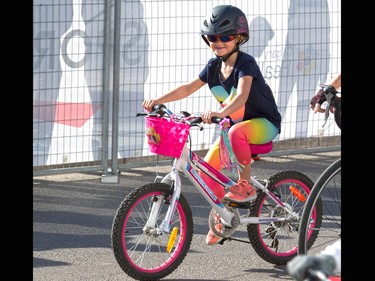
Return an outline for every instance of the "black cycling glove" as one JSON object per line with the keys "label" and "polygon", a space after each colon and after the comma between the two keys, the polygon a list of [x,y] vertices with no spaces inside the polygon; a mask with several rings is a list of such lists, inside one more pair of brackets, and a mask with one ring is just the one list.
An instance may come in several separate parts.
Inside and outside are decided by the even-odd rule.
{"label": "black cycling glove", "polygon": [[335,93],[337,92],[335,88],[333,86],[329,85],[323,85],[321,89],[313,96],[310,102],[311,107],[314,108],[316,104],[317,103],[321,104],[320,105],[326,101],[326,97],[325,94],[330,93]]}

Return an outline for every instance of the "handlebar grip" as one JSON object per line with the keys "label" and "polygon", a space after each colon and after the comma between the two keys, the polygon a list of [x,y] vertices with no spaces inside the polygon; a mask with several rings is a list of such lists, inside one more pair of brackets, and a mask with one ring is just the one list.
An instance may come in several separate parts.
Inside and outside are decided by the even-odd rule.
{"label": "handlebar grip", "polygon": [[165,108],[166,110],[166,106],[163,104],[157,104],[153,105],[153,111],[160,111],[160,110],[164,111]]}
{"label": "handlebar grip", "polygon": [[211,120],[211,122],[216,124],[220,124],[220,122],[221,122],[223,118],[217,117],[212,117]]}
{"label": "handlebar grip", "polygon": [[158,115],[163,117],[165,114],[166,113],[171,116],[172,114],[164,104],[154,104],[151,112],[146,112],[138,113],[137,112],[136,117],[143,116],[147,116],[145,115],[152,116],[158,116]]}

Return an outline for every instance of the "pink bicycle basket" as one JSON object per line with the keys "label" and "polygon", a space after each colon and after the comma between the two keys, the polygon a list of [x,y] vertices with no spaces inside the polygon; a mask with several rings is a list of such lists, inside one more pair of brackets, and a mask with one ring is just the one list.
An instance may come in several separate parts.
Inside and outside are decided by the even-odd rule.
{"label": "pink bicycle basket", "polygon": [[151,117],[146,117],[146,135],[149,146],[151,152],[159,155],[168,156],[178,158],[181,156],[182,150],[189,134],[190,129],[190,125],[175,122],[171,119]]}

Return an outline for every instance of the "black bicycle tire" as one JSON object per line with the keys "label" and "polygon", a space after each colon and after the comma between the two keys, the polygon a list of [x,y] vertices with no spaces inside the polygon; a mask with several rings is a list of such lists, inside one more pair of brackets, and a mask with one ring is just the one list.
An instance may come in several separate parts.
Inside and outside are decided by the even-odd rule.
{"label": "black bicycle tire", "polygon": [[184,212],[186,225],[186,234],[183,240],[182,248],[179,253],[168,266],[159,271],[151,270],[151,272],[141,269],[135,268],[132,261],[129,261],[123,251],[122,241],[124,225],[127,221],[126,216],[132,209],[139,200],[141,198],[147,196],[147,194],[155,193],[172,194],[171,186],[165,183],[149,183],[135,189],[125,197],[125,198],[121,203],[114,217],[112,225],[111,239],[113,251],[117,262],[121,268],[126,274],[134,279],[139,280],[156,281],[167,276],[177,269],[184,259],[189,251],[192,240],[193,232],[193,222],[191,209],[183,194],[180,194],[179,200],[177,204],[181,206],[181,210]]}
{"label": "black bicycle tire", "polygon": [[[279,265],[284,265],[295,256],[297,255],[297,250],[292,249],[297,247],[298,241],[298,237],[296,235],[295,244],[291,245],[292,248],[288,249],[288,252],[282,253],[278,249],[274,249],[266,245],[264,239],[269,235],[260,230],[261,226],[260,224],[248,224],[247,229],[249,239],[252,246],[256,253],[264,260],[272,264]],[[271,192],[277,191],[279,183],[285,181],[296,182],[300,182],[306,187],[307,191],[311,190],[313,186],[313,181],[306,175],[298,171],[282,171],[276,173],[269,178],[269,185],[268,187]],[[259,193],[257,199],[251,204],[249,216],[259,216],[261,208],[262,202],[267,199],[267,195],[263,193]],[[297,229],[294,231],[298,231]]]}
{"label": "black bicycle tire", "polygon": [[314,207],[322,192],[330,181],[337,173],[341,171],[341,158],[339,158],[324,170],[315,183],[308,198],[307,198],[300,222],[300,230],[298,240],[298,254],[308,254],[309,247],[306,240],[308,233],[308,227],[311,215]]}

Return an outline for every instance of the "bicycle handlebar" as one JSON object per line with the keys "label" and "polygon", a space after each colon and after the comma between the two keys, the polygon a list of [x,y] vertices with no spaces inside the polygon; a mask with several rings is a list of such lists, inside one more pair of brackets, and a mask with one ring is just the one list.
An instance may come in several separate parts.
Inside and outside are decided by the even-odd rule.
{"label": "bicycle handlebar", "polygon": [[[137,113],[137,117],[141,116],[160,117],[164,117],[166,114],[170,117],[177,116],[163,104],[155,104],[152,111],[151,112],[147,112]],[[200,123],[204,122],[200,116],[195,116],[190,113],[186,111],[180,111],[180,113],[184,118],[185,116],[184,123],[185,123],[191,126],[196,126],[200,128],[200,130],[204,130]],[[212,123],[219,124],[225,118],[216,117],[212,117],[211,120]]]}

